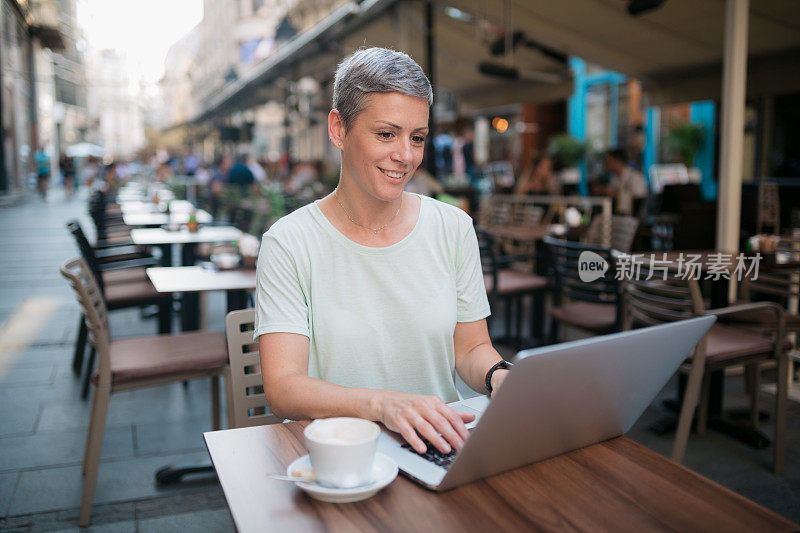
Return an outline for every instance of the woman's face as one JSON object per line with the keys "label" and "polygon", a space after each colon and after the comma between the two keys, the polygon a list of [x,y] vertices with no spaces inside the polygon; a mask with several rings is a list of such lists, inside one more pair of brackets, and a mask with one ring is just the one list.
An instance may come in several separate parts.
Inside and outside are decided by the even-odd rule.
{"label": "woman's face", "polygon": [[428,128],[429,110],[427,100],[395,92],[391,93],[370,93],[365,108],[357,115],[346,134],[337,114],[332,113],[331,132],[334,143],[342,142],[342,179],[350,180],[369,196],[385,201],[392,201],[398,198],[422,161]]}

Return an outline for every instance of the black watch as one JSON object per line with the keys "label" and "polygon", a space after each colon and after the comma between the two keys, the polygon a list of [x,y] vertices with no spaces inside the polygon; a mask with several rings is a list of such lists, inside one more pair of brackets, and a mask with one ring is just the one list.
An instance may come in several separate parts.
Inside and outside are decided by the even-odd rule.
{"label": "black watch", "polygon": [[491,394],[493,391],[491,384],[491,380],[494,373],[497,369],[509,369],[514,365],[510,362],[505,360],[501,360],[489,369],[486,375],[485,382],[486,388],[491,396]]}

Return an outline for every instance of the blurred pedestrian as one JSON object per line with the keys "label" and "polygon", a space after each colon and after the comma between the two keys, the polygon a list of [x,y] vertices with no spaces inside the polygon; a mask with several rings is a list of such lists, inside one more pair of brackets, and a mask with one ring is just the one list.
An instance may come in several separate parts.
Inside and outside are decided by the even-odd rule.
{"label": "blurred pedestrian", "polygon": [[98,159],[93,156],[89,156],[83,163],[80,169],[79,182],[83,184],[90,189],[93,187],[95,181],[98,179],[100,171],[100,165]]}
{"label": "blurred pedestrian", "polygon": [[67,197],[71,197],[74,191],[75,183],[75,167],[73,158],[69,157],[65,153],[61,153],[59,164],[62,179],[62,183]]}
{"label": "blurred pedestrian", "polygon": [[51,169],[50,158],[43,146],[40,146],[38,150],[35,152],[34,157],[37,173],[37,190],[43,200],[46,199],[49,185]]}

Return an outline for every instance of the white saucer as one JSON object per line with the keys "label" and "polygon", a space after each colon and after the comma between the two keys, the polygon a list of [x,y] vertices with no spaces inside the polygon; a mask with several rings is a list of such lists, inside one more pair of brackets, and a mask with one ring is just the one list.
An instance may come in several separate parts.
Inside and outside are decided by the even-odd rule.
{"label": "white saucer", "polygon": [[[389,457],[377,452],[373,466],[373,483],[352,488],[333,488],[321,486],[316,483],[302,482],[294,482],[298,487],[316,499],[327,502],[338,503],[344,503],[360,501],[371,497],[393,481],[398,473],[398,467],[395,461]],[[286,475],[290,477],[296,469],[308,472],[311,468],[311,463],[308,455],[304,455],[291,463],[287,468]]]}

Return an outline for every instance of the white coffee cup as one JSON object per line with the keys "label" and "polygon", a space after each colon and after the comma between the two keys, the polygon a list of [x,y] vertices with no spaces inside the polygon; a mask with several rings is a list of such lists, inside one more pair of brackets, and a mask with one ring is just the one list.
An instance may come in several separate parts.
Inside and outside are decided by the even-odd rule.
{"label": "white coffee cup", "polygon": [[339,418],[317,419],[305,428],[304,434],[311,463],[317,483],[324,486],[343,488],[351,488],[372,482],[372,471],[380,428],[373,422],[359,418],[337,417]]}

